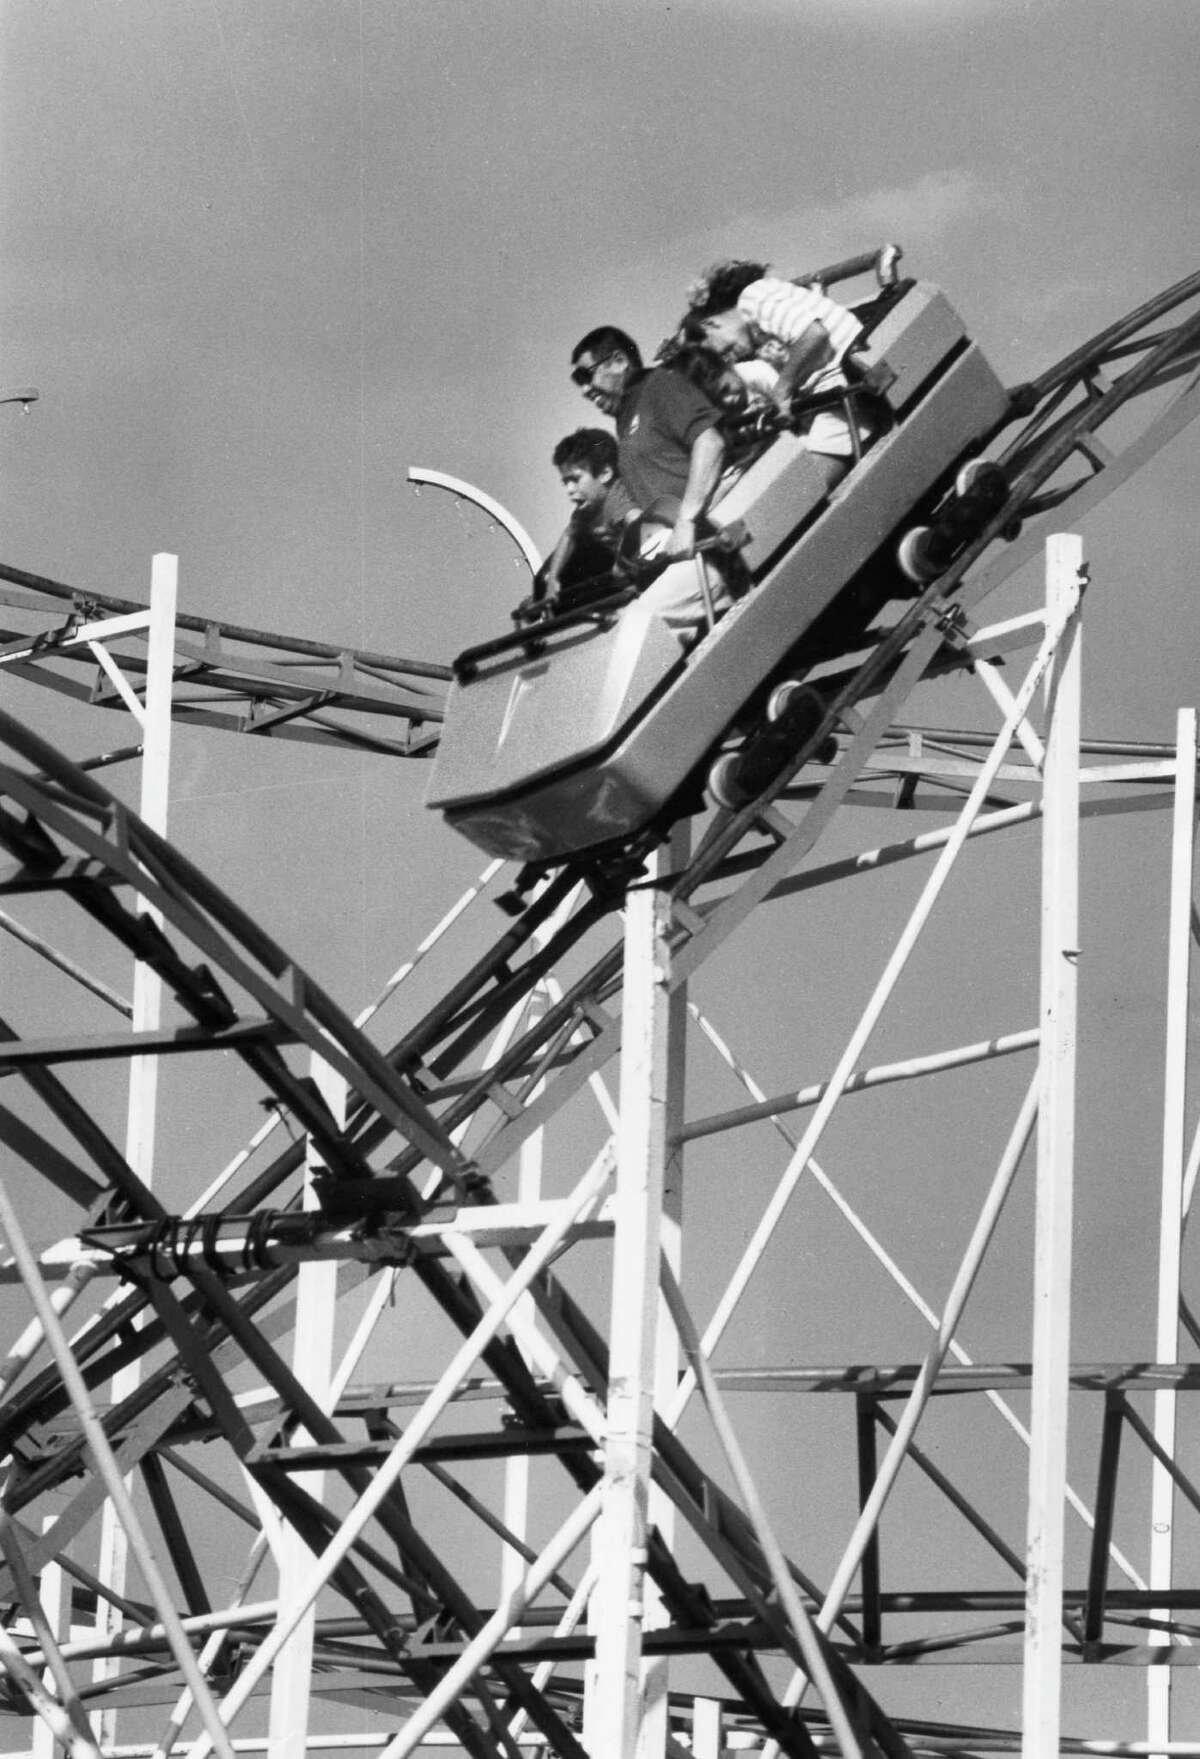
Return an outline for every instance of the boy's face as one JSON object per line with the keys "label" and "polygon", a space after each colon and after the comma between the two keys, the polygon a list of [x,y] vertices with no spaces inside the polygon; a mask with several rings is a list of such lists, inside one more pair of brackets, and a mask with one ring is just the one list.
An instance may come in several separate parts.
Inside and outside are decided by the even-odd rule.
{"label": "boy's face", "polygon": [[587,512],[598,511],[613,480],[612,471],[604,467],[599,474],[594,474],[586,465],[568,464],[560,469],[560,476],[568,497],[576,509]]}

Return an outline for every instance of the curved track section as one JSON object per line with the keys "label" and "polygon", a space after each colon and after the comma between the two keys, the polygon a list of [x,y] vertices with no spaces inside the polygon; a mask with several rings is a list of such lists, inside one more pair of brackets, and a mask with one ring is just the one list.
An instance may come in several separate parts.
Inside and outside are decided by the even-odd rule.
{"label": "curved track section", "polygon": [[[96,783],[5,717],[0,837],[9,855],[8,889],[58,892],[160,975],[187,1022],[150,1039],[102,1036],[56,1044],[19,1039],[10,1024],[1,1058],[54,1120],[39,1138],[7,1107],[0,1116],[6,1144],[82,1214],[73,1295],[115,1264],[130,1290],[103,1304],[67,1346],[43,1311],[40,1340],[55,1349],[57,1365],[14,1386],[26,1360],[10,1357],[2,1442],[8,1457],[9,1591],[34,1621],[28,1586],[50,1557],[102,1599],[105,1586],[67,1553],[96,1517],[100,1487],[137,1468],[192,1615],[185,1628],[208,1633],[217,1601],[172,1478],[248,1523],[253,1516],[229,1486],[239,1471],[267,1496],[308,1547],[328,1562],[328,1586],[346,1605],[317,1635],[319,1673],[335,1696],[345,1655],[353,1649],[356,1673],[392,1678],[370,1692],[429,1695],[487,1620],[412,1513],[398,1477],[404,1463],[432,1469],[502,1453],[557,1452],[575,1489],[590,1493],[600,1477],[591,1452],[603,1437],[606,1345],[546,1265],[568,1226],[588,1223],[611,1170],[604,1156],[521,1256],[514,1249],[529,1227],[493,1215],[488,1186],[396,1064],[411,1065],[411,1045],[385,1059],[239,910]],[[324,1200],[316,1211],[298,1207],[303,1152],[289,1149],[259,1171],[230,1180],[203,1213],[173,1218],[53,1072],[59,1062],[147,1054],[234,1054],[305,1134]],[[467,1359],[483,1363],[502,1421],[496,1433],[421,1441],[412,1424],[397,1447],[388,1393],[331,1415],[275,1343],[299,1324],[288,1295],[300,1264],[411,1268],[423,1302],[466,1336]],[[769,1573],[747,1520],[668,1433],[659,1439],[673,1495],[715,1538],[777,1641],[794,1651],[795,1636],[769,1605]],[[500,1738],[500,1704],[524,1711],[558,1753],[580,1754],[563,1693],[542,1690],[519,1664],[496,1657],[471,1690],[477,1709],[447,1707],[447,1721],[469,1752],[491,1752]],[[554,1370],[535,1373],[458,1263],[465,1239],[503,1247],[515,1266],[506,1308],[527,1290],[562,1351]],[[143,1702],[169,1703],[185,1683],[164,1631],[171,1621],[153,1599],[115,1596],[135,1635],[92,1644],[89,1653],[137,1654]],[[733,1689],[795,1751],[812,1751],[803,1727],[778,1707],[749,1650],[733,1645],[720,1661]],[[276,1652],[254,1638],[264,1615],[232,1611],[217,1627],[236,1631],[241,1668],[233,1696],[247,1697]],[[652,1568],[673,1615],[687,1627],[716,1621],[659,1545]],[[137,1363],[137,1386],[104,1410],[99,1454],[74,1380],[96,1390]],[[336,1470],[359,1513],[356,1537],[339,1539],[335,1498],[315,1499],[300,1474]],[[344,1126],[288,1058],[304,1048],[345,1087]],[[1,1201],[15,1271],[29,1271],[29,1238],[8,1192]],[[415,1159],[437,1168],[435,1193],[423,1197],[401,1169]],[[248,1368],[260,1383],[251,1411],[242,1410],[231,1388]],[[475,1222],[441,1221],[448,1200],[471,1199]],[[856,1699],[865,1699],[832,1649],[826,1662]],[[387,1191],[386,1209],[359,1200],[366,1184]],[[135,893],[162,915],[161,929],[137,911]],[[34,1515],[60,1503],[44,1534]],[[197,1443],[206,1457],[203,1469],[188,1462]],[[89,1449],[101,1478],[86,1474]]]}

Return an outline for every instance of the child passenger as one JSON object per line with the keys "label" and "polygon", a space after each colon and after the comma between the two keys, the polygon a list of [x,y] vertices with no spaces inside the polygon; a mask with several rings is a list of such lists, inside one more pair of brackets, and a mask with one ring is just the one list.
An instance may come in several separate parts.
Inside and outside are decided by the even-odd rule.
{"label": "child passenger", "polygon": [[614,590],[612,578],[613,563],[623,530],[638,511],[617,473],[617,444],[614,435],[604,430],[581,428],[562,439],[551,456],[573,509],[564,531],[534,580],[533,591],[512,614],[517,621],[533,620],[547,612],[575,609]]}
{"label": "child passenger", "polygon": [[769,436],[775,431],[768,422],[776,407],[767,391],[754,388],[731,362],[705,343],[676,337],[670,340],[659,354],[663,363],[698,387],[722,412],[721,426],[727,440],[726,469],[741,467],[748,455],[758,450],[765,435]]}

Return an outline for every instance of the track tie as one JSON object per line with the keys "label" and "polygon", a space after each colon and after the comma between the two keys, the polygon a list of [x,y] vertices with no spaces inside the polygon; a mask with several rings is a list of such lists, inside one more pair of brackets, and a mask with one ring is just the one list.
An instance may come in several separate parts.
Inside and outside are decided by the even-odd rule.
{"label": "track tie", "polygon": [[705,919],[702,913],[694,908],[685,899],[673,898],[671,906],[674,921],[690,934],[695,934],[704,927]]}
{"label": "track tie", "polygon": [[525,1108],[499,1081],[489,1085],[487,1089],[488,1096],[493,1102],[510,1120],[514,1120],[522,1115]]}
{"label": "track tie", "polygon": [[754,824],[777,845],[783,845],[793,833],[796,827],[779,809],[772,805],[767,805],[757,812],[754,819]]}

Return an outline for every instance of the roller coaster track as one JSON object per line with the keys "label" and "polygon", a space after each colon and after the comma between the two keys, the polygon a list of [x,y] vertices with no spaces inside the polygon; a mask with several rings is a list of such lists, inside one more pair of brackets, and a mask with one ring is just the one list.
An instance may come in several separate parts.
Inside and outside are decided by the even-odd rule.
{"label": "roller coaster track", "polygon": [[[51,1659],[30,1583],[52,1561],[67,1571],[79,1602],[110,1599],[125,1616],[132,1669],[108,1686],[113,1702],[170,1707],[184,1681],[165,1610],[150,1591],[114,1591],[70,1549],[122,1474],[139,1471],[186,1608],[182,1623],[231,1710],[258,1689],[278,1648],[275,1605],[236,1604],[226,1617],[184,1510],[186,1497],[259,1531],[238,1479],[243,1476],[318,1556],[340,1544],[337,1499],[308,1490],[304,1473],[336,1474],[342,1498],[372,1500],[376,1525],[346,1541],[328,1576],[345,1609],[318,1612],[313,1667],[319,1690],[371,1707],[391,1727],[400,1705],[448,1693],[444,1721],[470,1754],[513,1751],[512,1718],[520,1712],[555,1753],[580,1757],[579,1686],[566,1664],[592,1653],[586,1635],[533,1609],[519,1645],[497,1650],[453,1692],[455,1669],[492,1620],[400,1488],[401,1465],[418,1463],[470,1508],[453,1463],[550,1452],[584,1508],[598,1494],[609,1346],[552,1264],[565,1235],[608,1237],[605,1149],[568,1200],[516,1218],[498,1188],[502,1168],[610,1062],[621,1038],[620,907],[668,825],[657,826],[624,865],[572,862],[548,877],[521,915],[423,1017],[383,1050],[232,901],[88,774],[9,715],[0,715],[0,892],[63,900],[164,980],[174,1011],[161,1030],[25,1037],[0,1020],[1,1142],[76,1220],[73,1252],[41,1261],[66,1307],[119,1277],[74,1333],[68,1351],[99,1410],[97,1439],[63,1365],[61,1323],[43,1312],[36,1328],[55,1359],[36,1372],[23,1345],[0,1364],[0,1430],[9,1464],[3,1523],[3,1599],[32,1624],[20,1644],[27,1674]],[[1200,275],[1131,314],[1013,396],[1013,418],[988,446],[1010,477],[1008,501],[950,568],[832,674],[827,718],[769,789],[742,811],[712,813],[693,853],[666,879],[673,985],[682,986],[762,902],[852,869],[844,860],[795,876],[845,801],[958,798],[977,761],[969,734],[914,742],[896,718],[917,681],[939,670],[975,665],[1043,636],[1030,619],[980,631],[974,609],[1042,546],[1047,532],[1110,494],[1200,411]],[[745,1719],[790,1755],[812,1755],[837,1711],[848,1717],[863,1752],[912,1753],[921,1735],[883,1712],[849,1666],[878,1654],[877,1603],[864,1590],[804,1645],[754,1522],[659,1417],[652,1438],[654,1483],[736,1591],[720,1601],[684,1575],[666,1538],[653,1529],[647,1566],[666,1613],[646,1652],[707,1652]],[[444,668],[181,617],[173,713],[195,724],[405,756],[422,756],[435,744]],[[397,1414],[421,1395],[404,1383],[348,1388],[322,1403],[282,1351],[299,1267],[330,1261],[344,1290],[383,1268],[474,1347],[479,1377],[462,1385],[487,1406],[487,1423],[451,1435],[402,1430]],[[296,1136],[279,1151],[268,1133],[184,1214],[148,1186],[57,1071],[59,1065],[152,1054],[202,1060],[216,1051],[237,1063]],[[118,700],[86,678],[89,623],[138,607],[3,566],[3,602],[39,627],[4,631],[0,659],[16,676],[107,707]],[[763,1669],[762,1654],[779,1653],[825,1684],[820,1711],[786,1702]],[[1009,809],[1037,782],[1034,766],[1012,762],[997,776],[995,802]],[[16,1193],[4,1183],[0,1211],[16,1282],[25,1239]],[[478,1248],[498,1249],[512,1273],[506,1309],[488,1292]],[[23,1713],[36,1698],[17,1658],[7,1668],[0,1701]],[[1091,1605],[1069,1611],[1071,1640],[1098,1642]],[[789,1580],[811,1606],[822,1598],[802,1564],[788,1559]],[[138,1383],[104,1406],[103,1389],[134,1364]],[[318,1067],[345,1085],[345,1112],[329,1101]],[[232,1390],[248,1369],[264,1394],[248,1402]],[[839,744],[832,765],[810,762],[830,732]],[[315,1167],[316,1208],[300,1199],[305,1166]],[[145,656],[131,640],[120,662],[136,678]],[[217,1463],[197,1466],[188,1450],[225,1445]],[[523,1026],[525,1004],[549,986],[550,998]],[[88,1471],[108,1446],[110,1473]],[[537,1310],[536,1338],[517,1296]]]}
{"label": "roller coaster track", "polygon": [[[435,745],[449,667],[255,630],[182,612],[178,615],[172,714],[179,722],[264,737],[300,740],[404,757],[426,757]],[[33,613],[39,626],[31,633],[13,629],[0,630],[0,661],[10,673],[98,707],[123,708],[121,695],[97,665],[88,635],[97,621],[147,609],[136,601],[72,586],[0,564],[0,604],[21,613]],[[113,652],[131,679],[146,677],[145,641],[132,634],[114,643]]]}

